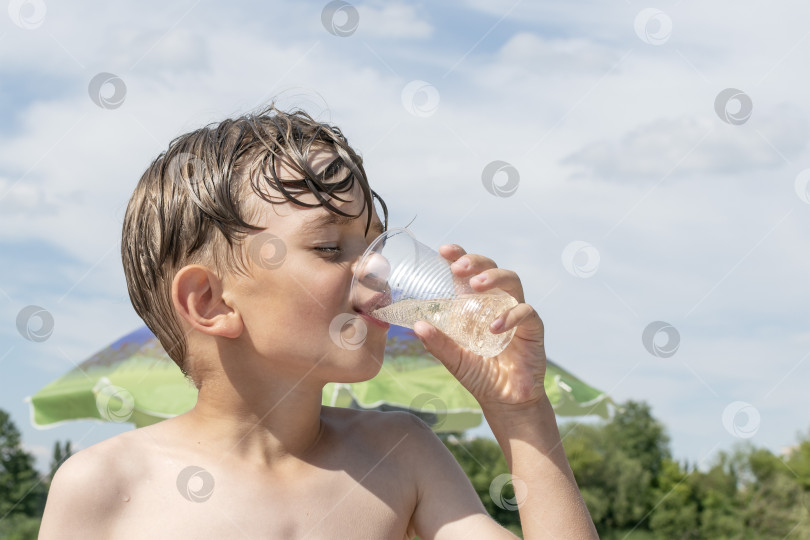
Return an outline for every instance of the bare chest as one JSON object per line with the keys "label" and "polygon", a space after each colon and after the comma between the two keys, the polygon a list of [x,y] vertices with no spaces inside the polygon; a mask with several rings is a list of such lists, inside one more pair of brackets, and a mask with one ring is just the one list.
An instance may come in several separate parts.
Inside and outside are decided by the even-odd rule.
{"label": "bare chest", "polygon": [[176,471],[177,467],[167,467],[132,486],[128,493],[122,493],[113,536],[117,538],[277,538],[291,539],[348,538],[405,538],[409,522],[415,506],[415,495],[384,467],[369,471],[325,470],[290,476],[283,479],[246,475],[211,467],[185,466]]}

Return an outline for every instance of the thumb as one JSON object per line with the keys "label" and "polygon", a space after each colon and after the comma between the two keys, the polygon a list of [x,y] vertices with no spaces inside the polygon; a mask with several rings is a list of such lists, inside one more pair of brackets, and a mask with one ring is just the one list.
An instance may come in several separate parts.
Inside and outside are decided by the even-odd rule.
{"label": "thumb", "polygon": [[428,352],[440,361],[452,374],[456,374],[460,365],[463,351],[463,349],[449,337],[444,333],[431,324],[425,321],[417,321],[414,325],[414,332],[423,344]]}

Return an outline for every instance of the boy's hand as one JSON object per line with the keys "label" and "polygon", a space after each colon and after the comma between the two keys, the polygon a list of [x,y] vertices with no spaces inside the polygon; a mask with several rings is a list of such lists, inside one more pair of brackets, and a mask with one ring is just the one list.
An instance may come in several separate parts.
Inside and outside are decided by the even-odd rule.
{"label": "boy's hand", "polygon": [[478,401],[484,410],[490,409],[517,408],[535,404],[545,396],[544,381],[546,362],[544,347],[544,327],[539,315],[530,305],[524,303],[524,294],[520,280],[515,272],[498,268],[494,261],[481,255],[467,254],[460,246],[447,244],[440,247],[439,253],[451,262],[451,269],[455,276],[469,279],[470,286],[479,293],[498,287],[512,296],[520,303],[499,316],[493,324],[504,322],[494,333],[498,334],[516,327],[516,332],[508,347],[500,354],[491,358],[484,358],[461,347],[434,326],[424,321],[416,322],[414,331],[429,352],[443,363],[448,369]]}
{"label": "boy's hand", "polygon": [[[498,287],[515,298],[519,304],[497,317],[505,323],[493,333],[500,333],[516,327],[514,338],[502,353],[492,358],[484,358],[461,347],[440,331],[425,321],[418,321],[413,328],[429,352],[442,362],[448,369],[478,401],[504,453],[512,475],[522,481],[526,487],[518,503],[524,538],[599,538],[564,453],[552,407],[545,393],[544,380],[546,365],[543,323],[534,309],[525,303],[523,289],[519,278],[514,272],[498,268],[494,261],[479,255],[469,255],[458,245],[442,245],[439,253],[453,263],[450,268],[456,276],[469,279],[473,289],[479,293]],[[492,537],[487,532],[481,536]]]}

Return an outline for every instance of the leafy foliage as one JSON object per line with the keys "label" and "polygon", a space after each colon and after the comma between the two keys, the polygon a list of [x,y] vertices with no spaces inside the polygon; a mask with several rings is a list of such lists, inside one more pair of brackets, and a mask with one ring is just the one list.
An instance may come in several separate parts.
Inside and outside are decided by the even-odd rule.
{"label": "leafy foliage", "polygon": [[6,411],[0,410],[0,538],[35,538],[38,530],[38,523],[43,511],[48,488],[34,467],[34,457],[22,448],[19,432]]}
{"label": "leafy foliage", "polygon": [[[673,460],[669,447],[669,438],[663,425],[653,417],[647,404],[631,401],[621,405],[612,420],[598,424],[567,423],[560,426],[564,447],[581,492],[601,537],[606,540],[695,539],[727,540],[770,539],[810,539],[810,434],[800,437],[799,443],[784,456],[777,456],[764,449],[742,444],[731,452],[720,452],[708,466],[701,468]],[[518,512],[505,510],[492,502],[489,485],[497,475],[508,472],[499,448],[494,441],[478,439],[462,442],[449,438],[444,441],[470,478],[484,505],[495,519],[515,531],[519,531]]]}
{"label": "leafy foliage", "polygon": [[62,446],[58,439],[55,443],[51,461],[49,479],[52,480],[57,470],[73,453],[71,443],[68,439]]}

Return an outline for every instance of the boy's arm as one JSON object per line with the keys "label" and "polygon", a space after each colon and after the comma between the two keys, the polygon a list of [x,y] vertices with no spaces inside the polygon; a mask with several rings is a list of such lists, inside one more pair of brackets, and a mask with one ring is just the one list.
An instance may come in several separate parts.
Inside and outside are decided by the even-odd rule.
{"label": "boy's arm", "polygon": [[517,328],[514,338],[505,351],[493,358],[483,358],[462,348],[433,326],[421,321],[415,325],[414,330],[429,352],[443,363],[479,402],[490,426],[503,451],[512,472],[523,532],[526,539],[547,538],[599,538],[577,486],[563,449],[555,417],[543,385],[546,366],[543,323],[535,310],[525,302],[520,278],[513,272],[498,268],[493,261],[479,255],[468,255],[458,246],[445,245],[439,250],[450,262],[462,260],[451,266],[453,273],[460,277],[484,276],[485,280],[470,279],[471,287],[480,292],[495,288],[502,289],[518,300],[519,304],[502,316],[504,323],[494,334]]}
{"label": "boy's arm", "polygon": [[485,416],[504,453],[513,476],[523,532],[526,539],[543,538],[599,538],[578,488],[563,448],[552,407],[545,395],[538,403],[516,409],[491,407],[485,410]]}
{"label": "boy's arm", "polygon": [[51,484],[39,534],[39,540],[74,538],[88,539],[109,537],[108,525],[116,503],[115,498],[116,472],[102,456],[93,456],[98,453],[91,449],[79,452],[68,459],[58,469]]}

